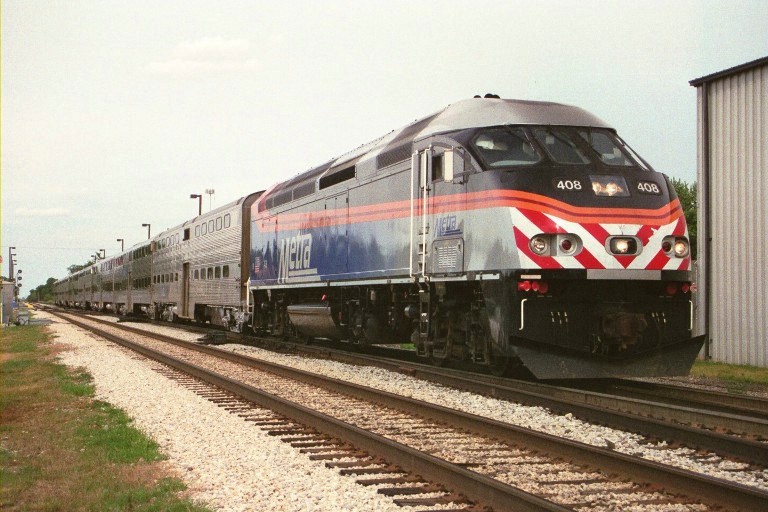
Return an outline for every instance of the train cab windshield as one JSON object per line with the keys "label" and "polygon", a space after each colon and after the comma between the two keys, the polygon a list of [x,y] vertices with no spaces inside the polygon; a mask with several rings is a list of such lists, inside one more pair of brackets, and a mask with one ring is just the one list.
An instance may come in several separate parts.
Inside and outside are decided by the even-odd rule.
{"label": "train cab windshield", "polygon": [[499,128],[495,129],[484,130],[477,134],[473,140],[474,147],[489,168],[535,164],[541,160],[541,156],[532,144],[523,128]]}
{"label": "train cab windshield", "polygon": [[519,166],[528,166],[547,160],[557,164],[584,165],[597,161],[613,168],[639,168],[649,170],[649,166],[640,158],[611,130],[581,127],[576,128],[564,127],[540,126],[542,127],[503,127],[484,129],[476,133],[472,140],[473,148],[488,169]]}

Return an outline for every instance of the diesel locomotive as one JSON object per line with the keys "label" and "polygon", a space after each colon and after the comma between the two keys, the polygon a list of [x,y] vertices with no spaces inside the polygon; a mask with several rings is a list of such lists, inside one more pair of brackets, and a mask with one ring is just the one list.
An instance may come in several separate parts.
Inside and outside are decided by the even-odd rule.
{"label": "diesel locomotive", "polygon": [[692,337],[693,313],[689,242],[681,205],[669,181],[628,146],[610,125],[580,108],[561,104],[485,97],[461,101],[292,178],[163,232],[151,240],[56,283],[56,301],[69,305],[134,312],[171,320],[185,318],[269,335],[342,340],[359,345],[413,343],[418,354],[436,364],[457,362],[544,379],[674,375],[687,374],[703,343],[703,337]]}
{"label": "diesel locomotive", "polygon": [[440,364],[454,359],[484,365],[499,373],[515,369],[543,379],[686,374],[702,346],[703,337],[692,338],[691,264],[687,228],[679,200],[665,175],[655,172],[608,124],[580,108],[552,103],[475,97],[455,104],[264,192],[251,208],[250,287],[255,331],[347,340],[362,344],[413,342],[419,355]]}

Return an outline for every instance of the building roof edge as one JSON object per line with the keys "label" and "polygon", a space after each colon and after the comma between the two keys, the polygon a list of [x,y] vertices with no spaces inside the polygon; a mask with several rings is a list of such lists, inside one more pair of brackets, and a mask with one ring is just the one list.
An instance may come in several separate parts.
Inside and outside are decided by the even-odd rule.
{"label": "building roof edge", "polygon": [[706,83],[728,76],[739,73],[764,64],[768,64],[768,56],[767,56],[742,64],[727,69],[694,79],[688,82],[691,86],[698,87]]}

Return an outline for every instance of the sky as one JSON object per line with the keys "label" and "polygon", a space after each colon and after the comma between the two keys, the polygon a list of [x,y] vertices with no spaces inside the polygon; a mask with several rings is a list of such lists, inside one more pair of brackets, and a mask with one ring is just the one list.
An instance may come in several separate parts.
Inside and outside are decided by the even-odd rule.
{"label": "sky", "polygon": [[196,216],[198,204],[189,194],[204,194],[204,212],[291,177],[457,101],[490,91],[504,98],[553,101],[581,106],[614,126],[622,137],[657,170],[691,183],[696,179],[696,92],[688,81],[768,55],[768,1],[471,1],[388,1],[82,0],[2,0],[1,134],[3,275],[7,275],[9,246],[15,246],[16,268],[23,269],[22,296],[51,277],[64,278],[68,265],[84,263],[102,248],[107,256],[120,252],[120,237],[127,248],[146,239],[148,222],[153,235]]}

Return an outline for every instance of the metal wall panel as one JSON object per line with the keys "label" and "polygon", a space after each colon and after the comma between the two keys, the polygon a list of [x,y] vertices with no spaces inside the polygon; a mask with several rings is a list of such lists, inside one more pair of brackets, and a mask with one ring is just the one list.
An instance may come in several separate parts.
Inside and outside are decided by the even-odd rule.
{"label": "metal wall panel", "polygon": [[[745,364],[764,367],[768,365],[768,255],[768,63],[757,67],[718,78],[698,86],[698,143],[699,191],[703,194],[703,184],[709,176],[709,205],[700,195],[699,228],[699,251],[701,268],[707,264],[702,259],[707,236],[711,237],[710,292],[700,285],[698,312],[705,313],[702,301],[707,294],[710,300],[710,319],[708,329],[711,341],[710,354],[714,360],[736,364]],[[706,233],[704,208],[709,207],[710,235]],[[701,315],[696,326],[701,331],[706,327]],[[703,160],[707,151],[709,169],[707,174]],[[704,125],[708,125],[708,140],[705,140]]]}

